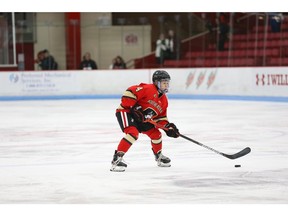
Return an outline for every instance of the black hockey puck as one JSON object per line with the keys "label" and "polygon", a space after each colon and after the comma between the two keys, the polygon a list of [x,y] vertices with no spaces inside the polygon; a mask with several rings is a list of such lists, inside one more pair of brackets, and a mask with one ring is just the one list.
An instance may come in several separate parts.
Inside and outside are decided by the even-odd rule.
{"label": "black hockey puck", "polygon": [[235,165],[235,167],[241,167],[241,165]]}

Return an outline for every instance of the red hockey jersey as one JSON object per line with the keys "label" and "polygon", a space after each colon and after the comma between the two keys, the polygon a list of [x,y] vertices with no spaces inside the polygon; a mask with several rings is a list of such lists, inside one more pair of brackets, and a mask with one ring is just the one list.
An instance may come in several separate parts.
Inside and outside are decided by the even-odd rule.
{"label": "red hockey jersey", "polygon": [[132,107],[136,105],[140,105],[144,111],[145,115],[150,115],[153,120],[157,121],[161,121],[162,124],[166,124],[168,122],[167,115],[168,100],[166,95],[164,94],[159,94],[157,88],[154,84],[150,84],[140,83],[142,84],[132,86],[127,89],[124,93],[121,99],[121,103],[117,110],[116,109],[117,112],[122,111],[129,112]]}

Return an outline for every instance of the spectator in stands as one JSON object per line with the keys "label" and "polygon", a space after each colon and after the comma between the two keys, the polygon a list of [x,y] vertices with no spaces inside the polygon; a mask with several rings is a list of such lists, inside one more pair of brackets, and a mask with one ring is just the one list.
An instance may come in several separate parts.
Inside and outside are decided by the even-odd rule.
{"label": "spectator in stands", "polygon": [[113,65],[113,69],[126,69],[126,67],[127,69],[126,64],[124,60],[121,56],[117,56],[115,59],[115,61]]}
{"label": "spectator in stands", "polygon": [[173,30],[170,29],[168,32],[168,36],[165,40],[166,50],[165,59],[171,60],[175,60],[177,56],[176,51],[177,53],[177,43],[175,35]]}
{"label": "spectator in stands", "polygon": [[39,51],[37,55],[37,59],[35,59],[35,63],[39,64],[38,65],[38,69],[42,70],[41,63],[43,60],[45,56],[44,57],[44,53],[42,49],[41,51]]}
{"label": "spectator in stands", "polygon": [[116,58],[114,58],[113,57],[112,62],[109,66],[109,69],[113,69],[113,67],[116,62]]}
{"label": "spectator in stands", "polygon": [[42,51],[43,57],[43,58],[39,64],[39,66],[40,66],[42,70],[57,70],[58,68],[58,63],[57,63],[52,55],[50,55],[49,51],[46,49]]}
{"label": "spectator in stands", "polygon": [[204,22],[205,22],[205,27],[209,32],[210,34],[213,33],[213,26],[209,16],[209,12],[208,14],[204,13],[202,13],[202,17]]}
{"label": "spectator in stands", "polygon": [[269,15],[269,20],[271,28],[271,31],[274,32],[281,32],[281,24],[284,18],[283,14],[281,13],[268,13]]}
{"label": "spectator in stands", "polygon": [[95,61],[91,59],[91,54],[88,52],[86,52],[83,58],[83,60],[80,64],[80,69],[85,70],[94,70],[98,69],[98,67]]}
{"label": "spectator in stands", "polygon": [[155,53],[156,63],[160,65],[163,65],[164,64],[165,56],[165,52],[167,48],[166,47],[165,36],[162,32],[159,36],[159,38],[156,42],[156,48]]}
{"label": "spectator in stands", "polygon": [[225,49],[225,44],[228,39],[228,35],[230,30],[227,19],[224,13],[220,13],[220,15],[218,21],[219,29],[219,33],[218,50],[220,51],[224,51]]}

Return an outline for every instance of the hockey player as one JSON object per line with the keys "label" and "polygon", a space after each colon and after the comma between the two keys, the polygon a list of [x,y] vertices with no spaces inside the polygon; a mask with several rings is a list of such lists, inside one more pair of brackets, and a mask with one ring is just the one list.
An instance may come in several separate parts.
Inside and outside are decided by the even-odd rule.
{"label": "hockey player", "polygon": [[140,132],[141,133],[147,135],[151,140],[152,150],[155,156],[155,159],[159,167],[170,167],[170,159],[162,154],[162,136],[160,130],[145,120],[150,119],[167,128],[166,132],[167,136],[176,138],[179,137],[179,132],[176,126],[168,121],[167,114],[168,101],[166,95],[169,88],[170,76],[165,70],[158,70],[153,73],[152,80],[154,84],[147,84],[143,83],[129,87],[124,93],[121,99],[121,103],[116,112],[116,116],[121,129],[126,135],[121,140],[114,154],[110,171],[124,172],[127,166],[127,164],[122,160],[124,155],[138,138]]}

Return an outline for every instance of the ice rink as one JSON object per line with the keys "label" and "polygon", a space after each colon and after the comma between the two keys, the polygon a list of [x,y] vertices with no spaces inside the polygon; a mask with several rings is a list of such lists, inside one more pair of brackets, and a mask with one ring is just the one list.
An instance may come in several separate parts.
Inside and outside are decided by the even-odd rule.
{"label": "ice rink", "polygon": [[[148,138],[141,134],[125,156],[128,167],[124,173],[109,172],[112,155],[123,135],[116,120],[115,111],[121,101],[117,99],[97,99],[93,100],[57,100],[35,101],[0,101],[0,204],[7,204],[288,204],[288,103],[239,101],[187,100],[171,99],[168,110],[169,120],[177,125],[181,133],[217,150],[229,154],[233,154],[246,147],[253,149],[250,154],[235,160],[228,159],[182,138],[168,138],[163,132],[163,153],[171,158],[171,168],[161,168],[156,166]],[[241,168],[234,168],[235,164],[240,164]]]}

